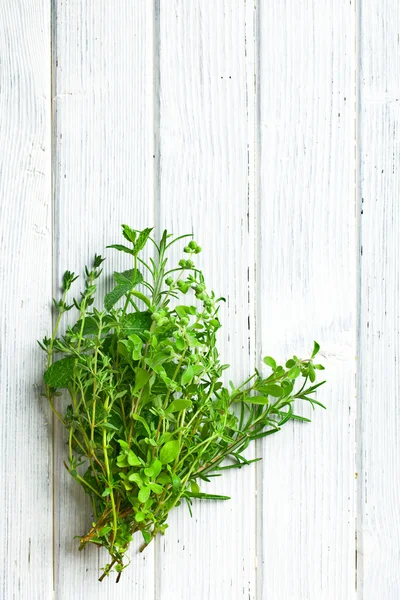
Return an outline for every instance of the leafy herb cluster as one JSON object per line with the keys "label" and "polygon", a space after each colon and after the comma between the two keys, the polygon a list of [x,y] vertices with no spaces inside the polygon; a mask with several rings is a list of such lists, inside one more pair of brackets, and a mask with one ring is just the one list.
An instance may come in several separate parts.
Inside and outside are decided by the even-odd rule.
{"label": "leafy herb cluster", "polygon": [[[85,287],[79,298],[68,304],[69,290],[77,277],[68,270],[63,276],[62,297],[54,302],[57,316],[53,334],[39,343],[47,355],[47,369],[44,375],[45,393],[53,411],[69,432],[69,450],[66,468],[89,496],[93,509],[94,525],[80,540],[80,550],[89,542],[104,547],[110,552],[110,561],[104,568],[100,581],[114,569],[119,576],[128,563],[126,553],[133,534],[140,530],[144,540],[142,550],[159,533],[165,533],[169,511],[185,501],[191,514],[193,499],[226,500],[227,496],[210,494],[200,491],[200,485],[227,469],[239,468],[250,463],[243,454],[250,442],[277,432],[290,419],[309,421],[293,412],[293,401],[300,400],[322,406],[313,396],[317,388],[315,370],[324,368],[313,361],[320,347],[316,342],[310,359],[301,360],[295,356],[280,367],[271,356],[263,358],[271,373],[264,378],[258,370],[237,388],[231,381],[226,388],[221,378],[227,364],[221,364],[216,344],[216,333],[221,326],[217,311],[222,298],[207,290],[202,272],[196,268],[192,258],[202,250],[193,239],[183,249],[185,255],[176,268],[167,269],[167,252],[171,245],[188,236],[173,238],[165,230],[158,244],[151,236],[151,228],[138,232],[123,224],[122,232],[129,245],[108,246],[132,256],[133,269],[114,273],[115,287],[104,297],[104,311],[93,307],[97,281],[101,274],[102,256],[95,256],[92,270],[85,268]],[[58,335],[60,320],[74,306],[79,314],[76,325],[67,327],[65,335]],[[66,388],[71,402],[64,412],[55,404],[60,388]],[[155,259],[145,260],[139,256],[149,241],[155,246]],[[54,353],[63,357],[53,362]]]}

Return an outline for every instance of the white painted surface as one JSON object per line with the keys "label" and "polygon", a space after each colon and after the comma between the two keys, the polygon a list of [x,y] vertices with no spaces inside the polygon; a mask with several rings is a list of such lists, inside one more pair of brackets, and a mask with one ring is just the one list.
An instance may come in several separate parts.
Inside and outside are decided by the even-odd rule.
{"label": "white painted surface", "polygon": [[361,289],[360,294],[360,366],[359,389],[360,397],[359,432],[359,518],[358,523],[359,555],[358,566],[360,589],[363,600],[399,598],[400,593],[400,543],[399,488],[400,452],[399,441],[399,329],[400,309],[399,302],[400,282],[399,278],[400,260],[399,235],[400,228],[399,179],[400,76],[399,45],[400,7],[397,3],[373,0],[362,7],[360,44],[359,187]]}
{"label": "white painted surface", "polygon": [[51,472],[52,436],[50,410],[39,391],[45,361],[36,341],[46,335],[52,326],[48,300],[52,292],[51,282],[52,254],[51,220],[50,55],[50,3],[43,1],[16,0],[11,3],[0,1],[0,135],[1,145],[0,168],[0,282],[1,311],[0,324],[0,399],[1,407],[0,466],[2,475],[0,553],[0,597],[8,600],[23,598],[50,598],[52,588],[52,489]]}
{"label": "white painted surface", "polygon": [[[326,1],[300,3],[292,0],[284,3],[263,3],[260,12],[260,77],[261,189],[259,277],[258,347],[283,360],[292,355],[308,356],[315,338],[321,345],[321,359],[327,370],[321,374],[329,380],[317,396],[328,408],[327,412],[316,410],[312,415],[312,425],[293,423],[263,444],[262,482],[260,503],[261,589],[260,598],[293,600],[350,599],[355,597],[355,429],[356,407],[355,371],[356,339],[356,249],[354,119],[354,48],[355,10],[350,3]],[[309,407],[300,407],[301,414],[310,415]]]}
{"label": "white painted surface", "polygon": [[[400,594],[399,562],[398,473],[399,230],[398,175],[398,36],[399,10],[394,0],[364,2],[321,0],[291,1],[193,0],[52,0],[52,35],[49,2],[0,1],[0,142],[1,245],[0,272],[3,306],[1,335],[2,471],[7,480],[2,507],[0,598],[33,599],[51,598],[70,600],[137,597],[143,600],[254,600],[396,600]],[[66,268],[82,273],[82,266],[118,238],[120,223],[193,232],[205,251],[198,258],[212,288],[226,297],[220,348],[225,361],[232,365],[228,376],[239,382],[265,354],[307,354],[316,338],[321,344],[328,385],[318,394],[329,410],[314,412],[312,425],[291,424],[250,450],[249,456],[263,455],[263,462],[214,481],[209,487],[233,496],[229,504],[197,503],[192,520],[183,505],[172,515],[167,533],[141,555],[132,552],[133,561],[116,588],[111,578],[99,585],[96,575],[105,558],[92,547],[79,554],[74,536],[83,532],[91,522],[90,508],[64,469],[65,435],[53,422],[37,390],[43,359],[34,342],[51,330],[50,301]],[[119,267],[115,253],[107,252],[106,274]],[[355,386],[357,352],[359,356],[358,401]],[[51,162],[51,114],[53,118],[53,154]]]}

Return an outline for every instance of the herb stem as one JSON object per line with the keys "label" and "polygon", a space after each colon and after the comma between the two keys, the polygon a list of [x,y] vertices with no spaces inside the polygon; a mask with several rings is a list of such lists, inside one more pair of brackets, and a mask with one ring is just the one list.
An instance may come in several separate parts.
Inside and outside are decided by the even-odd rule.
{"label": "herb stem", "polygon": [[113,523],[113,532],[114,532],[110,548],[110,552],[112,552],[115,540],[117,533],[117,518],[115,502],[114,494],[113,489],[113,484],[112,484],[108,458],[107,437],[106,429],[103,427],[103,449],[105,465],[108,485],[110,492],[110,498],[112,507]]}

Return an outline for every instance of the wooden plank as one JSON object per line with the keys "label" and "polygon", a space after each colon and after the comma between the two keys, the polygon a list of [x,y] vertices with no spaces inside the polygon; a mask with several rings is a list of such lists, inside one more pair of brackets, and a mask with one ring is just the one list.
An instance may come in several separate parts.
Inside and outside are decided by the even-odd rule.
{"label": "wooden plank", "polygon": [[360,200],[359,209],[361,226],[360,245],[361,279],[360,302],[359,447],[359,478],[358,583],[360,598],[371,600],[375,598],[396,599],[400,594],[399,557],[400,539],[400,521],[398,511],[398,475],[400,467],[400,446],[398,433],[399,409],[399,288],[400,251],[399,158],[400,95],[399,30],[400,8],[398,3],[374,0],[362,3],[360,11],[359,57],[360,61],[360,103],[359,122]]}
{"label": "wooden plank", "polygon": [[51,331],[51,273],[52,255],[51,206],[50,21],[50,5],[43,0],[33,3],[26,0],[15,0],[15,2],[0,2],[0,54],[1,58],[0,81],[0,112],[2,155],[0,166],[0,235],[1,241],[0,274],[2,305],[0,331],[0,347],[1,449],[3,482],[0,551],[0,596],[7,599],[50,598],[52,594],[52,507],[50,410],[40,393],[45,357],[36,343]]}
{"label": "wooden plank", "polygon": [[258,266],[260,286],[257,319],[259,357],[268,354],[284,360],[294,353],[301,357],[308,357],[315,339],[320,342],[328,383],[317,396],[328,406],[328,412],[315,411],[312,424],[291,423],[262,444],[264,458],[259,474],[263,484],[259,505],[259,597],[280,600],[320,600],[324,598],[353,598],[355,594],[355,407],[356,255],[354,122],[355,118],[355,10],[354,3],[309,0],[301,3],[290,1],[262,3],[260,9],[260,64],[261,172],[260,247]]}
{"label": "wooden plank", "polygon": [[[204,250],[195,261],[203,269],[210,288],[228,299],[221,312],[223,327],[219,345],[224,362],[232,364],[227,376],[239,384],[254,369],[254,328],[255,178],[254,150],[255,146],[254,49],[254,5],[243,0],[191,0],[175,0],[162,4],[159,17],[160,37],[160,193],[159,230],[166,228],[176,234],[193,233]],[[165,600],[176,598],[205,598],[212,600],[255,598],[255,468],[251,466],[238,472],[231,471],[206,486],[207,491],[218,491],[233,497],[226,503],[197,502],[193,506],[193,519],[183,505],[171,514],[165,537],[157,539],[156,572],[156,599]],[[174,261],[182,257],[181,251],[173,255]]]}
{"label": "wooden plank", "polygon": [[[145,0],[99,0],[94,3],[90,0],[60,1],[56,6],[54,51],[55,73],[55,155],[54,159],[56,243],[56,281],[58,286],[64,270],[69,269],[82,274],[84,265],[92,260],[95,252],[106,256],[105,275],[129,266],[129,258],[104,249],[107,244],[121,241],[120,224],[127,223],[136,228],[152,225],[154,217],[153,178],[153,4]],[[55,490],[57,593],[59,599],[108,598],[116,593],[115,575],[97,584],[98,569],[106,564],[107,554],[90,547],[79,553],[74,535],[82,534],[91,526],[91,512],[82,492],[65,471],[62,462],[65,457],[65,432],[58,428]],[[136,540],[131,551],[132,564],[123,574],[117,590],[118,598],[151,598],[153,594],[153,550],[139,556],[135,548],[143,540]]]}

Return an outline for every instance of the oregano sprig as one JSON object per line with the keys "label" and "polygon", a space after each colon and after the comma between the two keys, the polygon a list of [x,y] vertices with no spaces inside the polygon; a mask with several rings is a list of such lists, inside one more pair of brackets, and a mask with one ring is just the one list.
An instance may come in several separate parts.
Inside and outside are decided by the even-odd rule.
{"label": "oregano sprig", "polygon": [[[85,268],[84,289],[79,298],[66,299],[77,276],[69,271],[63,275],[61,299],[53,300],[56,315],[55,326],[50,338],[46,337],[39,344],[47,355],[47,366],[44,376],[45,394],[55,415],[68,430],[68,454],[65,465],[72,477],[81,485],[91,501],[94,521],[91,528],[80,540],[80,550],[89,543],[105,547],[111,556],[99,580],[115,570],[119,576],[129,563],[126,554],[134,533],[140,531],[143,538],[142,551],[158,533],[165,533],[169,512],[184,501],[192,515],[192,502],[198,499],[227,500],[228,496],[202,491],[210,478],[228,469],[243,467],[259,459],[248,460],[243,454],[250,442],[276,433],[288,420],[310,421],[294,412],[295,401],[307,401],[312,407],[323,406],[315,397],[315,392],[324,382],[316,383],[316,371],[325,368],[314,361],[320,347],[315,341],[311,357],[303,360],[293,355],[282,367],[271,357],[264,357],[267,375],[257,370],[241,385],[224,385],[223,372],[229,365],[221,364],[216,342],[221,325],[218,314],[220,304],[223,300],[207,289],[202,272],[196,268],[193,259],[202,249],[193,239],[182,249],[185,255],[176,267],[168,268],[168,248],[192,235],[185,235],[174,238],[165,231],[158,243],[151,236],[152,228],[139,231],[122,224],[122,234],[129,245],[115,244],[108,247],[132,256],[132,268],[122,272],[114,272],[114,288],[104,296],[104,309],[95,308],[94,303],[103,257],[95,255],[92,269]],[[62,316],[75,307],[78,313],[77,321],[60,336],[59,329]],[[66,408],[55,405],[60,389],[66,389],[70,402]],[[149,242],[153,243],[155,258],[144,259],[142,253]]]}

